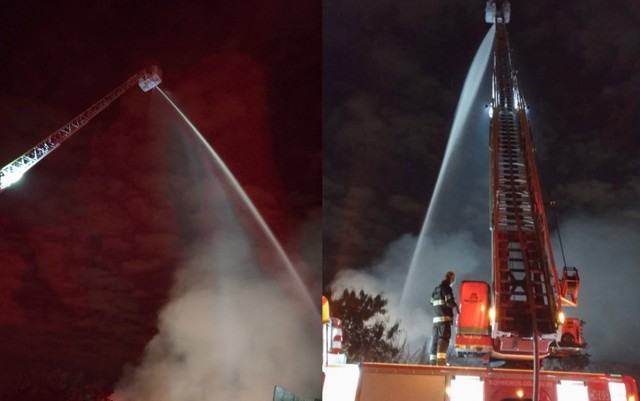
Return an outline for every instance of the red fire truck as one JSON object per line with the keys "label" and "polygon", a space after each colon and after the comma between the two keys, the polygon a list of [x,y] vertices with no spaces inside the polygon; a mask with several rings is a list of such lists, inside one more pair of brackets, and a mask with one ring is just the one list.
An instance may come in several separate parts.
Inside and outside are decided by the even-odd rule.
{"label": "red fire truck", "polygon": [[[534,384],[531,370],[454,367],[442,367],[419,365],[364,363],[359,365],[335,365],[326,367],[322,399],[326,401],[529,401],[533,400]],[[538,383],[538,400],[543,401],[638,401],[638,394],[635,382],[631,377],[626,376],[588,373],[542,371]]]}
{"label": "red fire truck", "polygon": [[638,401],[637,387],[633,378],[619,375],[572,372],[540,371],[540,359],[550,356],[560,357],[580,353],[583,347],[579,318],[565,318],[562,306],[577,306],[580,279],[576,267],[564,267],[560,278],[555,266],[535,158],[535,154],[525,101],[512,68],[506,25],[509,21],[511,10],[508,1],[488,0],[484,19],[495,26],[493,49],[493,84],[492,103],[489,109],[491,123],[490,127],[493,285],[477,281],[463,281],[459,300],[460,310],[454,347],[459,355],[471,354],[516,363],[527,360],[534,368],[516,369],[365,363],[356,365],[332,363],[325,357],[323,395],[324,401]]}

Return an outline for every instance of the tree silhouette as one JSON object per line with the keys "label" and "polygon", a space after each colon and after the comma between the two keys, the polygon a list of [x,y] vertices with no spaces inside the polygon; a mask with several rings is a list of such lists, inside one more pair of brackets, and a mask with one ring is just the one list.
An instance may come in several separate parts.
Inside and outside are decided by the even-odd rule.
{"label": "tree silhouette", "polygon": [[361,290],[357,293],[353,290],[344,290],[337,299],[331,294],[327,295],[331,306],[331,315],[342,320],[343,324],[343,338],[342,347],[347,357],[347,362],[356,363],[367,361],[372,362],[396,362],[403,348],[399,339],[401,333],[400,324],[397,320],[393,325],[389,325],[386,306],[389,301],[380,294],[373,296]]}

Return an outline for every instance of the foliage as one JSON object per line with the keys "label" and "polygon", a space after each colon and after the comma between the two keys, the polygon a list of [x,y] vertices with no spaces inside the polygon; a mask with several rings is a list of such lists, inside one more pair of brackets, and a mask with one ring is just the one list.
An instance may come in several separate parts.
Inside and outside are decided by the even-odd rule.
{"label": "foliage", "polygon": [[586,371],[590,363],[590,354],[586,353],[582,353],[580,354],[567,356],[556,358],[547,358],[544,360],[543,367],[545,370],[562,371],[582,372]]}
{"label": "foliage", "polygon": [[343,341],[342,346],[349,363],[370,362],[396,362],[402,351],[404,344],[400,344],[401,329],[399,321],[390,326],[386,308],[388,300],[380,294],[373,296],[361,290],[357,293],[353,290],[345,290],[337,299],[331,294],[327,295],[331,306],[331,315],[342,320],[343,324]]}

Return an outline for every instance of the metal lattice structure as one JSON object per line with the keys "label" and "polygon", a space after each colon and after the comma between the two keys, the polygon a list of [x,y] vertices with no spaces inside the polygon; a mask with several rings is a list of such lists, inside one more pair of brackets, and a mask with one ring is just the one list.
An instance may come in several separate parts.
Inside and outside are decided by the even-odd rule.
{"label": "metal lattice structure", "polygon": [[161,81],[160,74],[158,69],[155,65],[150,72],[143,70],[134,75],[82,113],[70,121],[25,153],[9,164],[4,167],[0,171],[0,193],[18,180],[31,168],[41,160],[52,152],[76,132],[85,125],[131,87],[137,83],[143,91],[147,92],[157,86]]}
{"label": "metal lattice structure", "polygon": [[492,240],[495,319],[493,327],[494,349],[499,354],[531,353],[533,337],[537,332],[540,342],[539,355],[549,355],[549,345],[559,337],[558,314],[561,308],[556,269],[553,257],[535,157],[535,149],[531,135],[526,104],[513,69],[506,25],[509,19],[508,9],[495,10],[495,35],[493,47],[493,92],[490,133],[491,170]]}
{"label": "metal lattice structure", "polygon": [[577,355],[585,347],[581,334],[581,321],[577,318],[567,318],[562,311],[562,306],[577,306],[580,279],[576,267],[564,267],[561,278],[557,275],[536,160],[536,149],[533,142],[526,104],[513,67],[506,24],[510,21],[510,2],[504,1],[499,5],[493,0],[488,0],[485,11],[485,21],[494,25],[495,31],[492,52],[492,101],[489,109],[490,119],[490,183],[492,246],[492,290],[490,296],[488,282],[468,281],[461,283],[461,308],[454,347],[462,355],[482,355],[507,360],[538,360],[550,355],[559,356]]}

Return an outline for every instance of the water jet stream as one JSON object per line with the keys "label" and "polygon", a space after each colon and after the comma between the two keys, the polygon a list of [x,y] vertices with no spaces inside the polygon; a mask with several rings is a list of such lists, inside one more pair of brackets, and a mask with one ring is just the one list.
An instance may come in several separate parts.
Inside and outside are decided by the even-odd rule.
{"label": "water jet stream", "polygon": [[492,26],[485,36],[476,53],[468,72],[457,107],[440,171],[436,183],[422,228],[411,260],[403,289],[401,294],[400,305],[401,310],[407,310],[412,306],[408,304],[416,287],[421,287],[423,283],[419,283],[415,276],[419,265],[430,267],[425,262],[423,252],[427,246],[433,226],[432,222],[435,210],[441,202],[445,201],[441,196],[442,188],[451,165],[452,154],[458,147],[465,132],[464,128],[467,121],[473,104],[487,67],[496,27]]}
{"label": "water jet stream", "polygon": [[264,233],[269,239],[286,268],[287,272],[293,280],[296,288],[298,290],[311,321],[321,322],[319,310],[309,290],[302,280],[288,256],[260,213],[227,166],[194,125],[169,97],[157,86],[158,90],[167,101],[182,118],[192,131],[205,147],[211,156],[221,169],[229,182],[240,197]]}

